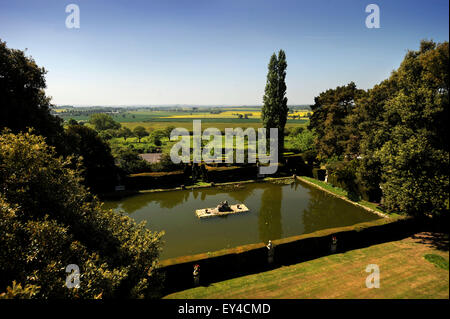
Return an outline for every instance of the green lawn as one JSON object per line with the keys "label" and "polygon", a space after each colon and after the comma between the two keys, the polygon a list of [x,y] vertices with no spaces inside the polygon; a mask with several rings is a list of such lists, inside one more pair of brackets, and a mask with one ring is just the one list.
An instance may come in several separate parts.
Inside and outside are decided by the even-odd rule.
{"label": "green lawn", "polygon": [[[402,240],[385,243],[343,253],[331,255],[313,260],[253,275],[246,276],[191,289],[168,295],[164,298],[186,299],[195,298],[216,298],[220,299],[243,298],[278,298],[297,299],[322,298],[351,299],[418,298],[449,298],[449,271],[440,267],[429,261],[427,255],[437,255],[432,259],[448,265],[449,256],[448,249],[448,234],[442,239],[442,234],[421,233]],[[368,264],[377,264],[380,272],[380,287],[368,289],[365,284],[366,278],[369,274],[366,270]],[[446,242],[446,250],[438,250],[436,243],[436,237]]]}

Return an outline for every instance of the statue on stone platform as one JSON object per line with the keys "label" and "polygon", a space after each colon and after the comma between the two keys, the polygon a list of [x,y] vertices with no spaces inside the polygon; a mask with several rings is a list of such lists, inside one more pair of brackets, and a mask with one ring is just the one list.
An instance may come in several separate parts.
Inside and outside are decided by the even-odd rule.
{"label": "statue on stone platform", "polygon": [[232,210],[227,201],[226,200],[222,202],[217,206],[217,210],[220,212],[225,212],[230,211]]}

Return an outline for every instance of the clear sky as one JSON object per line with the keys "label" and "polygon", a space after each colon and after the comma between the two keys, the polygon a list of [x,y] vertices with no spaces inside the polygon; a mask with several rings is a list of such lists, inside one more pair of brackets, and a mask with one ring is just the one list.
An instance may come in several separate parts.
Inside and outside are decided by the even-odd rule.
{"label": "clear sky", "polygon": [[[431,39],[440,42],[449,40],[449,0],[408,1],[404,0],[332,0],[326,1],[240,0],[192,0],[186,1],[164,0],[145,1],[49,0],[30,1],[14,0],[0,0],[0,37],[10,48],[25,49],[42,66],[47,69],[47,92],[56,104],[93,105],[151,105],[174,104],[223,105],[256,105],[262,103],[268,63],[271,54],[280,48],[286,51],[288,65],[287,74],[287,86],[288,104],[311,104],[316,95],[327,89],[353,81],[361,88],[368,88],[388,77],[391,71],[398,67],[408,49],[417,49],[421,39]],[[380,8],[380,29],[369,29],[365,27],[366,5],[376,3]],[[80,7],[80,29],[67,29],[65,7],[72,2]]]}

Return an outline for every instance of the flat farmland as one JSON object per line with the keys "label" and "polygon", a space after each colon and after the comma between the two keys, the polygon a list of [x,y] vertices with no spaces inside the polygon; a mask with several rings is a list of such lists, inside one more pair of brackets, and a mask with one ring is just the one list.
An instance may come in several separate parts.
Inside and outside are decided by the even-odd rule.
{"label": "flat farmland", "polygon": [[[62,107],[53,109],[54,114],[66,121],[73,119],[82,122],[88,122],[91,115],[98,113],[105,113],[111,116],[114,120],[131,129],[137,126],[142,126],[147,129],[163,129],[170,126],[173,126],[192,130],[192,121],[197,119],[202,121],[202,127],[215,127],[222,131],[226,128],[257,128],[262,127],[260,107],[220,107],[202,110],[184,109],[172,109],[164,110],[148,108],[138,109],[96,107],[98,108],[78,107]],[[308,110],[293,110],[288,117],[286,127],[306,126],[309,122],[308,116],[312,112]]]}
{"label": "flat farmland", "polygon": [[[134,122],[121,122],[122,126],[132,129],[138,126],[142,126],[147,129],[151,128],[154,129],[163,129],[170,126],[176,126],[174,127],[184,128],[191,131],[193,127],[193,118],[188,120],[180,121],[156,121]],[[245,129],[250,127],[256,129],[262,127],[262,123],[259,121],[254,121],[250,122],[245,120],[232,122],[223,120],[211,121],[200,119],[202,122],[202,129],[209,127],[214,127],[218,129],[223,132],[227,128],[241,128]],[[292,123],[288,121],[286,125],[287,128],[292,127],[304,126],[305,128],[308,124],[309,121],[305,120],[301,122],[294,122]]]}

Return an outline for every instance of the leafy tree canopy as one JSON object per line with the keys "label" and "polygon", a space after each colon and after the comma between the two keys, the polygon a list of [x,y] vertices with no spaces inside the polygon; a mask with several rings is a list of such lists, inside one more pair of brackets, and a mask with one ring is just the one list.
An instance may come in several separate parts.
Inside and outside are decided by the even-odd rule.
{"label": "leafy tree canopy", "polygon": [[101,131],[111,129],[115,130],[120,128],[121,127],[120,123],[116,122],[110,115],[103,113],[95,113],[90,116],[89,121],[94,126],[97,131]]}
{"label": "leafy tree canopy", "polygon": [[61,136],[63,132],[62,120],[50,114],[50,98],[46,96],[44,90],[46,86],[45,76],[46,70],[35,63],[34,59],[25,55],[24,51],[8,48],[5,42],[0,41],[0,130],[4,128],[8,128],[15,132],[25,131],[29,128],[34,128],[36,133],[47,138],[47,142],[58,147],[61,146]]}
{"label": "leafy tree canopy", "polygon": [[317,138],[316,142],[318,154],[321,159],[333,157],[342,157],[345,153],[350,135],[350,129],[347,124],[347,116],[352,113],[356,106],[355,101],[364,95],[364,91],[356,88],[356,83],[352,82],[347,85],[325,91],[315,98],[315,104],[311,106],[313,113],[310,119],[310,123],[309,128],[315,131]]}
{"label": "leafy tree canopy", "polygon": [[138,139],[140,143],[142,137],[148,136],[149,134],[144,127],[140,126],[137,126],[133,129],[133,133]]}
{"label": "leafy tree canopy", "polygon": [[[373,193],[382,188],[383,202],[387,210],[402,212],[412,215],[440,215],[449,210],[449,175],[448,113],[449,103],[449,49],[448,42],[437,44],[432,41],[422,41],[419,50],[408,52],[400,66],[390,77],[366,92],[356,89],[354,83],[321,93],[315,100],[310,125],[317,135],[316,144],[321,159],[326,161],[337,156],[348,162],[357,157],[357,162],[351,161],[351,169],[355,168],[357,181]],[[348,172],[348,166],[343,168]]]}
{"label": "leafy tree canopy", "polygon": [[[159,282],[154,271],[160,248],[160,238],[162,234],[149,231],[142,223],[138,225],[129,216],[103,209],[101,203],[82,186],[79,171],[72,168],[72,160],[59,158],[53,148],[48,146],[42,137],[26,133],[5,133],[0,136],[0,234],[0,293],[0,297],[67,298],[107,298],[151,296]],[[79,266],[81,275],[79,288],[68,289],[66,285],[66,266],[73,263]]]}

